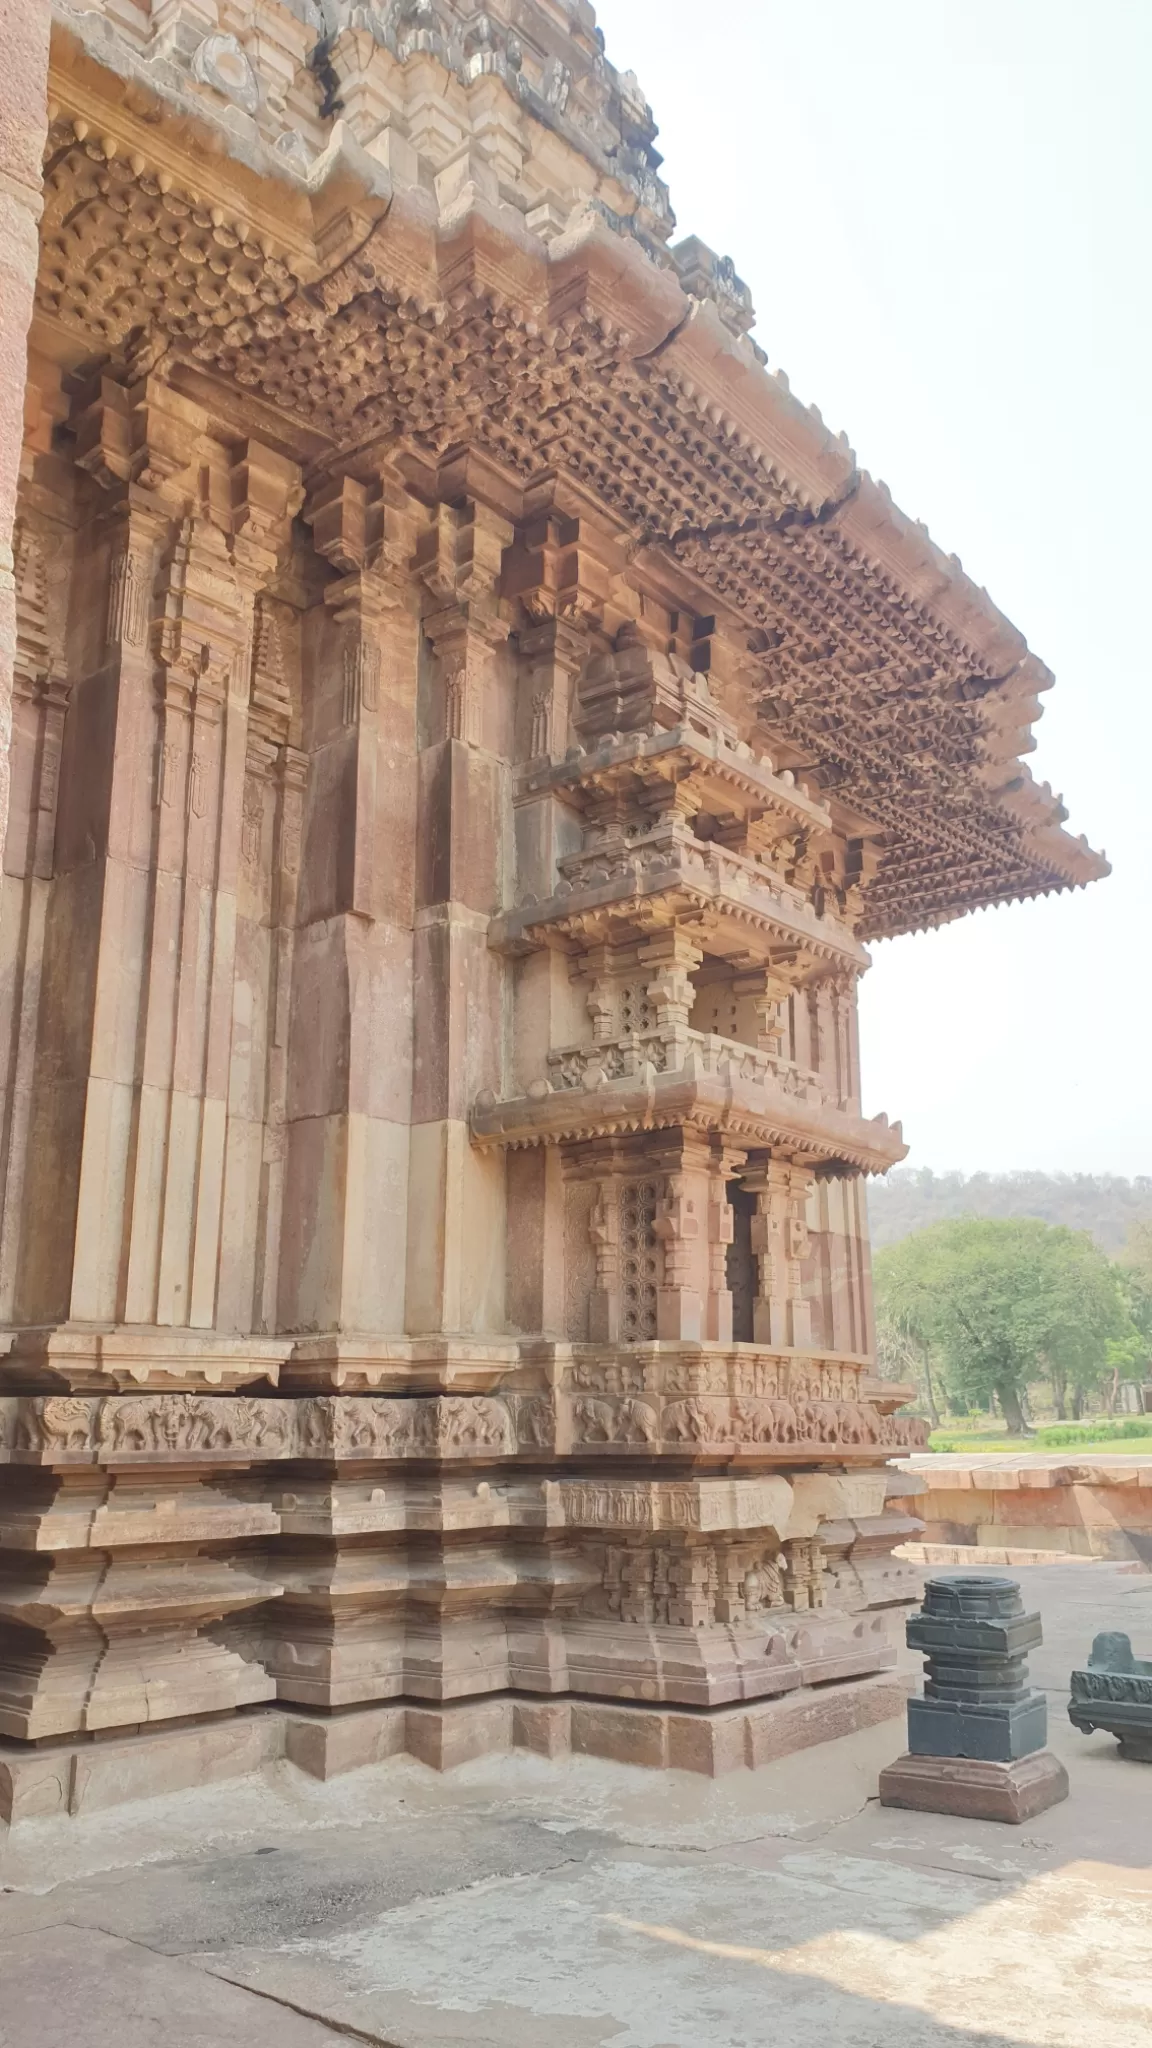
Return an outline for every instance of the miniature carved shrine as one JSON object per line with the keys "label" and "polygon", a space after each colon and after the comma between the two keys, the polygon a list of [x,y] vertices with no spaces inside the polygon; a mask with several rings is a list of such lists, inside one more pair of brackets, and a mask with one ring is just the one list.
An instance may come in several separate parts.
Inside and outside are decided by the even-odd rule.
{"label": "miniature carved shrine", "polygon": [[14,542],[16,653],[3,908],[0,1312],[0,1734],[11,1747],[186,1724],[264,1702],[314,1759],[355,1708],[365,1744],[456,1756],[497,1737],[705,1768],[765,1755],[900,1710],[894,1643],[917,1577],[890,1554],[912,1523],[888,1507],[887,1456],[924,1442],[905,1389],[874,1377],[863,1181],[905,1155],[899,1127],[862,1111],[855,1001],[869,941],[1089,880],[1105,870],[1021,761],[1049,676],[1013,628],[769,367],[733,264],[675,229],[643,94],[607,61],[588,0],[56,0],[52,26],[39,248]]}

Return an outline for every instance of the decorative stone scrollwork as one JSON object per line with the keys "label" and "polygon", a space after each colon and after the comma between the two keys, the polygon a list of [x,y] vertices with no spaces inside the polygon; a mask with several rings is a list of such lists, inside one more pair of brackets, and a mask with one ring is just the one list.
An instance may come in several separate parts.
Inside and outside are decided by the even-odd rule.
{"label": "decorative stone scrollwork", "polygon": [[123,644],[135,649],[142,647],[146,641],[148,593],[143,566],[131,549],[125,546],[113,555],[110,575],[107,637],[110,649]]}
{"label": "decorative stone scrollwork", "polygon": [[355,632],[346,640],[343,653],[343,684],[342,717],[345,726],[351,726],[358,722],[361,711],[374,714],[378,708],[381,667],[381,651],[374,638]]}
{"label": "decorative stone scrollwork", "polygon": [[235,36],[230,34],[213,34],[206,37],[196,50],[192,62],[192,75],[198,82],[212,87],[251,115],[256,114],[260,101],[259,80],[243,48]]}
{"label": "decorative stone scrollwork", "polygon": [[242,814],[241,843],[241,860],[246,871],[251,875],[257,871],[260,864],[265,816],[265,793],[263,781],[255,775],[248,775],[245,780]]}
{"label": "decorative stone scrollwork", "polygon": [[656,1226],[662,1189],[658,1181],[644,1180],[625,1184],[620,1191],[620,1224],[619,1247],[621,1299],[621,1333],[625,1341],[637,1342],[655,1337],[657,1324],[657,1295],[662,1260]]}

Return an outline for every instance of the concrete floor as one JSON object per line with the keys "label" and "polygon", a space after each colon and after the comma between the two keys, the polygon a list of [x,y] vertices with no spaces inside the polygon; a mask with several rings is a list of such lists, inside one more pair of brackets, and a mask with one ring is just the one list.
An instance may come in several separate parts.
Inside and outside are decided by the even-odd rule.
{"label": "concrete floor", "polygon": [[1052,1742],[1072,1772],[1072,1798],[1022,1829],[880,1810],[875,1800],[877,1771],[903,1747],[899,1722],[717,1783],[582,1760],[555,1765],[520,1754],[439,1776],[403,1759],[322,1787],[279,1765],[260,1778],[65,1822],[25,1823],[0,1848],[0,2048],[320,2048],[349,2040],[414,2048],[872,2048],[1145,2048],[1152,2035],[1152,1767],[1120,1762],[1110,1737],[1078,1737],[1065,1718],[1067,1675],[1099,1627],[1123,1627],[1152,1654],[1152,1578],[1106,1564],[1025,1568],[1013,1573],[1044,1617],[1047,1637],[1032,1674],[1050,1693]]}

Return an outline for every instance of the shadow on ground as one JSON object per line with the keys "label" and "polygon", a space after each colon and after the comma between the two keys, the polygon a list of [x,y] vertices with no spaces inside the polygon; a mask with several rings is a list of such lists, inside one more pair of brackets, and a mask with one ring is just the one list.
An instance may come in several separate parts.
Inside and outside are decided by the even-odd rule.
{"label": "shadow on ground", "polygon": [[1064,1716],[1066,1676],[1100,1626],[1123,1627],[1152,1646],[1152,1581],[1107,1567],[1035,1567],[1015,1573],[1046,1619],[1033,1677],[1051,1692],[1053,1742],[1070,1767],[1072,1798],[1022,1829],[881,1810],[874,1799],[878,1771],[903,1746],[898,1722],[718,1783],[579,1760],[555,1765],[521,1755],[472,1765],[443,1777],[402,1761],[320,1788],[282,1766],[258,1780],[71,1823],[34,1823],[12,1835],[0,1873],[11,1888],[0,1899],[0,2048],[214,2047],[223,2041],[296,2048],[351,2038],[403,2048],[764,2048],[1098,2048],[1145,2048],[1152,2029],[1152,1768],[1121,1762],[1109,1737],[1078,1737]]}

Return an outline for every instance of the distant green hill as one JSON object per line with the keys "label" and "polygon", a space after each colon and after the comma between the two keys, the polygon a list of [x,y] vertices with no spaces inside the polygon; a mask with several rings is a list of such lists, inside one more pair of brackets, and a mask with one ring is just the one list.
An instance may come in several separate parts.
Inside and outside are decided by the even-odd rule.
{"label": "distant green hill", "polygon": [[869,1183],[868,1199],[873,1245],[879,1249],[930,1225],[962,1216],[994,1218],[1031,1217],[1090,1233],[1103,1250],[1114,1256],[1122,1249],[1132,1224],[1152,1219],[1152,1176],[1130,1180],[1116,1176],[1027,1172],[996,1174],[935,1173],[930,1169],[896,1169],[885,1179]]}

